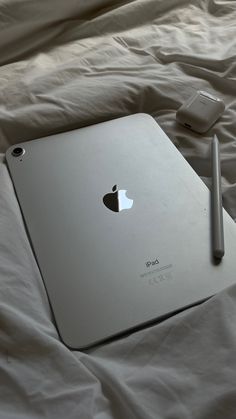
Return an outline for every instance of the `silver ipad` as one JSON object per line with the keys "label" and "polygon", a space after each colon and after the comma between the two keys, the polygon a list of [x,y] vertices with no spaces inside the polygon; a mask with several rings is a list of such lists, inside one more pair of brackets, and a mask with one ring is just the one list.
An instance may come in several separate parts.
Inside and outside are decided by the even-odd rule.
{"label": "silver ipad", "polygon": [[137,114],[96,125],[12,146],[6,153],[7,162],[32,245],[46,288],[60,336],[64,343],[72,349],[84,349],[125,332],[129,332],[207,298],[235,282],[236,227],[230,216],[224,211],[225,244],[226,250],[225,257],[217,265],[211,257],[210,192],[151,116],[144,114]]}

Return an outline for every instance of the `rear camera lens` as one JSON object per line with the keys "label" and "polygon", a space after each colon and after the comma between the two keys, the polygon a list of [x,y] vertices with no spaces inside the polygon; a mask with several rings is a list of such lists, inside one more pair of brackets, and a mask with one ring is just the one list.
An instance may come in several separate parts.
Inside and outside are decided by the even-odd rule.
{"label": "rear camera lens", "polygon": [[17,147],[13,149],[12,154],[13,156],[18,157],[23,155],[25,151],[24,149],[20,147]]}

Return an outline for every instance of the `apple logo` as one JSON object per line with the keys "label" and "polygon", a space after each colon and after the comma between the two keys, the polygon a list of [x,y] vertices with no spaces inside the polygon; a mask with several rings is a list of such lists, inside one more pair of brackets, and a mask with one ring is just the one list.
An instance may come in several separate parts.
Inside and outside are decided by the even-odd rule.
{"label": "apple logo", "polygon": [[119,212],[125,209],[130,209],[133,205],[133,200],[128,198],[126,195],[127,190],[119,190],[117,189],[117,185],[114,185],[112,189],[113,192],[108,194],[104,195],[103,200],[104,205],[109,209],[115,212]]}

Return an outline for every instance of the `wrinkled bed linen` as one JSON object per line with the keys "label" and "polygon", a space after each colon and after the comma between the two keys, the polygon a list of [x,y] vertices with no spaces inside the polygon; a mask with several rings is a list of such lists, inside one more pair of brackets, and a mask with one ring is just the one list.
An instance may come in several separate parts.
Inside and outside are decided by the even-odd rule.
{"label": "wrinkled bed linen", "polygon": [[[215,0],[178,1],[174,0],[93,1],[55,0],[5,0],[0,3],[0,149],[3,154],[8,145],[138,112],[145,112],[152,115],[207,185],[210,186],[210,170],[209,147],[213,132],[217,132],[221,147],[224,205],[232,217],[236,219],[236,148],[235,144],[236,80],[236,2]],[[86,352],[70,351],[60,342],[54,325],[44,287],[28,241],[10,178],[2,155],[0,169],[0,419],[27,418],[87,418],[106,419],[110,418],[161,419],[179,418],[183,419],[234,418],[236,409],[236,363],[235,359],[236,339],[236,286],[231,287],[204,303],[169,319],[162,323]],[[224,100],[226,107],[224,115],[206,135],[198,135],[176,124],[175,111],[197,89],[206,90]]]}
{"label": "wrinkled bed linen", "polygon": [[[236,197],[235,148],[236,77],[235,56],[236,49],[235,38],[236,32],[235,28],[236,6],[233,1],[179,1],[175,0],[97,1],[70,1],[5,0],[0,7],[0,114],[0,125],[1,151],[5,152],[8,145],[24,140],[32,139],[53,133],[95,123],[136,112],[146,112],[152,114],[205,182],[209,184],[209,141],[214,131],[218,134],[221,142],[224,204],[232,217],[236,218],[235,202]],[[217,124],[203,137],[177,125],[174,112],[197,89],[206,90],[222,98],[226,105],[226,111]]]}

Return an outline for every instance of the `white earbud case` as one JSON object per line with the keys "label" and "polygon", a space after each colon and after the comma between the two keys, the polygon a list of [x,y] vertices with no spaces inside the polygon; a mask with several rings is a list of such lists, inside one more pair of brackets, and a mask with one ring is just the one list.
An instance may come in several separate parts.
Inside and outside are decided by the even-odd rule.
{"label": "white earbud case", "polygon": [[207,92],[203,91],[197,91],[193,96],[178,109],[176,116],[177,121],[186,127],[190,129],[199,133],[204,133],[209,130],[209,129],[223,113],[225,109],[224,102],[220,99],[211,95]]}

